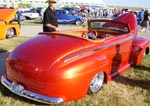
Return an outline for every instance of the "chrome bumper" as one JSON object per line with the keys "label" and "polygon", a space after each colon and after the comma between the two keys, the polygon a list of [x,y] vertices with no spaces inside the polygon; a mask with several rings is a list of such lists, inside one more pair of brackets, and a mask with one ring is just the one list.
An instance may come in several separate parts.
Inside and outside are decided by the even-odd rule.
{"label": "chrome bumper", "polygon": [[1,77],[1,83],[6,87],[12,92],[18,95],[32,100],[43,103],[50,104],[57,104],[63,102],[63,99],[61,98],[54,98],[42,95],[32,92],[29,91],[24,89],[24,87],[20,85],[14,84],[16,83],[11,82],[8,80],[7,79],[4,75]]}

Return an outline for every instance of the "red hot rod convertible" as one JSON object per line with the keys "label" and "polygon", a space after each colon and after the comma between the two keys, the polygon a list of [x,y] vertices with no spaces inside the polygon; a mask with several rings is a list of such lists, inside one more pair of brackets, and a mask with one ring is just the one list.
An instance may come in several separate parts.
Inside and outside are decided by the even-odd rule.
{"label": "red hot rod convertible", "polygon": [[98,92],[101,88],[104,82],[108,82],[113,78],[119,75],[130,68],[133,65],[139,65],[142,61],[145,54],[149,54],[150,47],[150,43],[147,39],[137,37],[137,25],[135,17],[132,13],[128,13],[123,15],[112,20],[88,20],[88,29],[71,30],[49,33],[39,33],[39,35],[31,39],[24,42],[14,49],[12,53],[8,57],[6,63],[6,72],[1,78],[2,84],[15,94],[31,99],[36,101],[50,104],[54,103],[59,103],[79,99],[84,97],[87,93],[90,94]]}

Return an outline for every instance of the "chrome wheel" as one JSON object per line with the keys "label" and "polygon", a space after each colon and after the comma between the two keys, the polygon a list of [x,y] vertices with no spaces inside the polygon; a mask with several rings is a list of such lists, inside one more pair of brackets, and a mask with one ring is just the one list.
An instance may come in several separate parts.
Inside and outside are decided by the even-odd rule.
{"label": "chrome wheel", "polygon": [[6,36],[7,38],[11,38],[14,37],[15,33],[13,28],[9,28],[7,31]]}
{"label": "chrome wheel", "polygon": [[93,78],[90,84],[88,94],[90,94],[98,92],[101,88],[103,84],[104,80],[105,77],[104,72],[99,72],[101,73],[97,73]]}
{"label": "chrome wheel", "polygon": [[144,50],[143,57],[143,59],[146,55],[146,52]]}
{"label": "chrome wheel", "polygon": [[143,54],[143,58],[142,58],[143,60],[146,55],[146,50],[144,50]]}
{"label": "chrome wheel", "polygon": [[76,25],[81,25],[81,21],[77,20],[76,23]]}

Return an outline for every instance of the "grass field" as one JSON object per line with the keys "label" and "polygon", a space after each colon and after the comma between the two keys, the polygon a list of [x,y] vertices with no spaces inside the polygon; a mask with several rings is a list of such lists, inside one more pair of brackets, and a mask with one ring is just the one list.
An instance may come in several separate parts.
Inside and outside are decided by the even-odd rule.
{"label": "grass field", "polygon": [[21,25],[37,25],[35,26],[40,25],[42,24],[42,20],[39,18],[32,20],[27,20],[21,21]]}
{"label": "grass field", "polygon": [[20,36],[16,37],[10,39],[0,40],[0,53],[7,50],[7,51],[11,51],[12,50],[19,44],[27,39],[31,38],[30,37]]}
{"label": "grass field", "polygon": [[[73,101],[62,104],[62,106],[150,106],[150,55],[149,55],[145,57],[141,65],[136,67],[134,67],[129,70],[123,74],[117,77],[113,80],[108,83],[109,84],[104,84],[104,85],[100,92],[97,93],[92,95],[87,95],[86,97],[76,101]],[[39,103],[23,98],[12,93],[0,84],[0,106],[44,106],[44,104]],[[4,51],[5,50],[10,51],[12,50],[19,44],[23,41],[27,39],[29,39],[29,37],[15,37],[15,38],[3,40],[0,41],[0,52]],[[56,106],[58,105],[53,105]]]}

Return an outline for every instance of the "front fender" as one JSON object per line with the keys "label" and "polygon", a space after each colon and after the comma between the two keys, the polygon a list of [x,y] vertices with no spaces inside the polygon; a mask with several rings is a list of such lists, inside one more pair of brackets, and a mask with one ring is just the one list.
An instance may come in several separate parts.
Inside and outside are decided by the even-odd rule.
{"label": "front fender", "polygon": [[141,64],[144,54],[145,53],[149,54],[148,53],[149,49],[150,45],[149,47],[150,43],[150,41],[146,40],[148,39],[140,38],[136,38],[133,42],[133,46],[130,59],[130,63],[134,65],[138,65]]}

